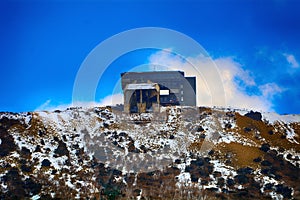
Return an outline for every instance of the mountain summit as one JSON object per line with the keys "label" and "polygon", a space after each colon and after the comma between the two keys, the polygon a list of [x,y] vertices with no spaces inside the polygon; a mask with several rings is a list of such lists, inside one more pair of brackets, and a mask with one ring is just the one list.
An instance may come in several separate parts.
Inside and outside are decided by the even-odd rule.
{"label": "mountain summit", "polygon": [[273,113],[264,113],[242,110],[220,108],[171,106],[161,109],[160,113],[145,113],[137,115],[128,115],[110,107],[83,108],[77,107],[62,111],[58,110],[51,112],[46,111],[19,113],[0,113],[0,199],[50,199],[54,198],[71,199],[230,199],[300,199],[300,115],[280,115]]}

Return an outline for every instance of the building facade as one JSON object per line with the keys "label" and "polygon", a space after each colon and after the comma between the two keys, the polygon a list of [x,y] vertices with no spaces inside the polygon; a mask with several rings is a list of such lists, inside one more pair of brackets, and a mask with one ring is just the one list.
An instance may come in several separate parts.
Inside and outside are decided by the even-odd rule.
{"label": "building facade", "polygon": [[159,110],[159,106],[175,105],[192,106],[196,106],[196,77],[185,77],[184,72],[180,71],[155,71],[153,72],[129,72],[121,74],[121,79],[122,87],[124,94],[124,111],[132,113],[139,112],[137,113],[146,112],[154,112]]}

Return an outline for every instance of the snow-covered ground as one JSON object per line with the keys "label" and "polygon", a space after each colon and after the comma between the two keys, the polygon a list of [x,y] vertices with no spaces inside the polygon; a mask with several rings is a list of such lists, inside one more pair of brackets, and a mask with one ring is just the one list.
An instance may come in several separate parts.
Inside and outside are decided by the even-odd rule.
{"label": "snow-covered ground", "polygon": [[[118,175],[111,174],[108,176],[114,176],[114,181],[127,185],[125,175],[131,173],[137,174],[151,172],[157,170],[164,171],[167,167],[174,166],[179,170],[176,184],[177,188],[196,186],[203,189],[216,188],[219,193],[225,190],[242,190],[246,187],[244,183],[233,183],[234,187],[229,187],[226,181],[239,179],[237,169],[241,166],[236,166],[231,162],[222,157],[222,152],[218,150],[219,146],[239,143],[247,147],[260,148],[261,144],[266,143],[269,138],[264,138],[257,127],[248,127],[255,130],[247,135],[244,130],[247,127],[239,127],[236,121],[236,113],[243,115],[250,111],[244,110],[217,108],[208,108],[199,113],[197,108],[176,106],[176,107],[163,108],[159,114],[152,113],[138,114],[129,116],[119,111],[113,111],[106,107],[84,108],[71,108],[64,111],[56,111],[52,112],[42,111],[30,113],[0,113],[0,119],[16,120],[18,125],[11,125],[7,130],[8,134],[12,136],[16,148],[3,157],[0,161],[2,167],[9,165],[14,168],[20,166],[20,159],[27,161],[22,166],[32,166],[30,173],[20,169],[19,173],[23,180],[30,177],[37,179],[46,179],[44,183],[51,184],[50,188],[44,187],[39,194],[32,194],[31,199],[39,199],[42,194],[48,194],[56,198],[61,184],[73,192],[76,198],[82,198],[86,195],[91,197],[100,191],[96,169],[91,167],[96,159],[98,163],[103,163],[105,168],[118,170],[122,173]],[[274,134],[286,134],[286,139],[289,145],[296,147],[299,143],[299,132],[291,123],[300,124],[299,115],[280,115],[273,113],[262,113],[262,121],[273,127]],[[280,182],[274,178],[260,173],[260,166],[252,174],[261,186],[260,192],[265,193],[265,184],[270,183],[274,185],[285,184],[284,180]],[[216,177],[212,175],[197,174],[190,166],[196,166],[198,157],[210,158],[198,167],[213,167],[211,172],[221,174]],[[282,153],[284,160],[299,168],[299,160],[300,152],[294,148],[285,149],[286,153]],[[275,199],[284,197],[274,191],[267,191],[267,195]],[[1,193],[9,190],[7,182],[1,181]],[[1,147],[7,144],[7,136],[1,136],[0,143]],[[0,171],[0,178],[5,176],[11,168]],[[211,150],[218,151],[220,158],[211,156]],[[225,185],[220,187],[220,176],[225,180]],[[278,150],[280,146],[271,146],[271,149]],[[250,120],[249,125],[254,126]]]}

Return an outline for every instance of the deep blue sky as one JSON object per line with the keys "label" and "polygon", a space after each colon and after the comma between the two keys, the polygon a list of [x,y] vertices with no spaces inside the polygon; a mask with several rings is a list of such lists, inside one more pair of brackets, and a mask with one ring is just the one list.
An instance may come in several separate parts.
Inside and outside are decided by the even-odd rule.
{"label": "deep blue sky", "polygon": [[[229,0],[219,1],[215,0],[181,1],[162,0],[150,1],[63,1],[59,0],[51,1],[13,1],[1,0],[0,5],[0,27],[1,60],[0,111],[29,111],[35,109],[45,102],[50,99],[52,105],[67,104],[71,103],[73,84],[78,69],[88,53],[102,41],[115,34],[129,29],[148,26],[161,27],[177,30],[193,38],[203,46],[213,58],[232,56],[244,69],[250,71],[257,83],[261,84],[272,82],[285,89],[280,95],[274,96],[273,102],[275,110],[280,113],[300,113],[299,92],[300,68],[288,63],[285,55],[292,55],[296,61],[300,63],[300,1],[294,0],[282,0],[250,1]],[[151,50],[130,55],[115,63],[126,65],[146,63]],[[101,98],[109,94],[111,88],[107,87],[102,93],[97,93],[97,97]],[[119,74],[111,72],[111,81],[115,81],[119,78]],[[256,89],[249,89],[249,93],[255,93]]]}

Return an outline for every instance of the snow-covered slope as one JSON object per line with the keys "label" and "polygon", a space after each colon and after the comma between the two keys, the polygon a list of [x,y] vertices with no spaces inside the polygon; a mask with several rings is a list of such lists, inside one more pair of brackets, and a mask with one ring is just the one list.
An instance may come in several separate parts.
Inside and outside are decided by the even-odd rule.
{"label": "snow-covered slope", "polygon": [[299,115],[285,116],[269,113],[262,113],[246,111],[242,113],[231,109],[223,109],[183,107],[174,107],[164,108],[159,114],[126,115],[120,111],[105,107],[93,108],[70,108],[64,111],[19,113],[0,113],[0,198],[30,198],[34,199],[45,198],[102,198],[106,199],[123,198],[180,199],[215,198],[236,199],[271,198],[275,199],[292,198],[300,198],[300,174],[299,170],[300,160],[300,122]]}

